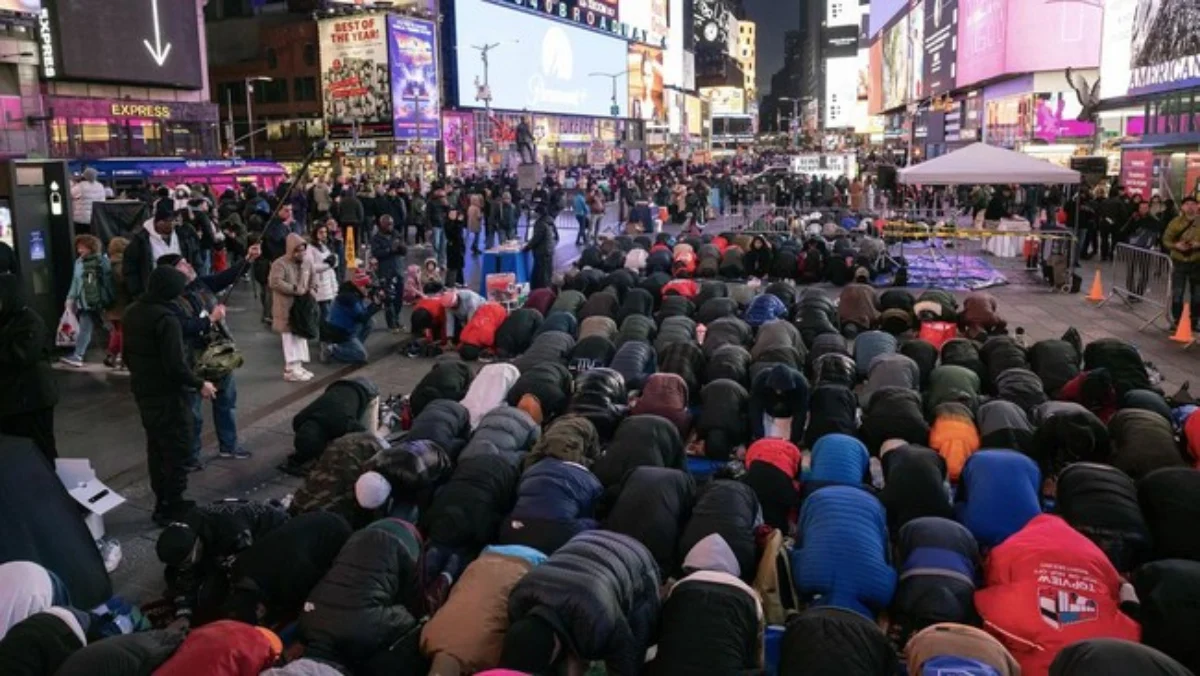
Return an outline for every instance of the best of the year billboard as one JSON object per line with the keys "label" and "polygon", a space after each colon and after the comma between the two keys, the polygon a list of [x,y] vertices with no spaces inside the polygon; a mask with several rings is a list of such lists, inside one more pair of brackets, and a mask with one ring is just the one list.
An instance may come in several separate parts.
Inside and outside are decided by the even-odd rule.
{"label": "best of the year billboard", "polygon": [[491,107],[495,109],[603,117],[612,117],[613,78],[591,74],[602,73],[615,76],[617,117],[628,117],[628,42],[595,32],[481,0],[455,0],[455,35],[459,105],[484,108],[484,101],[478,98],[477,87],[485,83],[483,64],[478,46],[500,43],[489,54],[489,87],[492,98]]}
{"label": "best of the year billboard", "polygon": [[331,138],[366,137],[391,137],[394,133],[394,121],[392,116],[391,73],[389,67],[388,39],[385,15],[362,15],[353,17],[327,19],[319,22],[320,68],[324,115]]}
{"label": "best of the year billboard", "polygon": [[1194,1],[1178,0],[1106,0],[1104,7],[1103,52],[1101,62],[1101,97],[1107,98],[1167,91],[1200,85],[1200,14]]}
{"label": "best of the year billboard", "polygon": [[924,19],[924,55],[923,78],[926,95],[937,96],[955,88],[956,57],[957,51],[958,0],[926,0]]}
{"label": "best of the year billboard", "polygon": [[394,136],[398,139],[435,140],[439,133],[440,101],[436,61],[437,57],[436,28],[432,22],[412,19],[392,14],[388,19],[388,33],[393,105]]}

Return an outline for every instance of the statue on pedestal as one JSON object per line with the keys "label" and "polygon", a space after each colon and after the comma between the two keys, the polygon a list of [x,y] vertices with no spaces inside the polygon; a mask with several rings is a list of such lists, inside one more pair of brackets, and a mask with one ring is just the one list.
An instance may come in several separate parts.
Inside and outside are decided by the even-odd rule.
{"label": "statue on pedestal", "polygon": [[517,127],[516,134],[516,143],[521,162],[527,164],[536,164],[536,157],[535,140],[527,119],[522,117]]}

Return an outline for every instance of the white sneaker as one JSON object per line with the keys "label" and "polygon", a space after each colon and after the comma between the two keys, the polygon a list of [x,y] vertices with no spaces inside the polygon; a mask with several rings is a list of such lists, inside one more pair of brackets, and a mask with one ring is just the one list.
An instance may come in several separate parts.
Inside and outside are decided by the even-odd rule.
{"label": "white sneaker", "polygon": [[300,366],[295,369],[302,375],[306,376],[306,379],[310,379],[316,375],[314,373],[306,369],[302,366]]}
{"label": "white sneaker", "polygon": [[308,379],[298,370],[288,370],[283,373],[283,380],[290,382],[302,382]]}

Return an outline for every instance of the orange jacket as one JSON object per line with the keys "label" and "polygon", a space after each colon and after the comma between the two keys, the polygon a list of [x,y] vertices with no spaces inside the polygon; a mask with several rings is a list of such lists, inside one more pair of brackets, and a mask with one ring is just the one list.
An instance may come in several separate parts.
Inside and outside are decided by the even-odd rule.
{"label": "orange jacket", "polygon": [[929,445],[941,455],[946,462],[949,479],[956,483],[967,460],[981,445],[980,436],[975,424],[966,411],[944,410],[938,413],[930,432]]}

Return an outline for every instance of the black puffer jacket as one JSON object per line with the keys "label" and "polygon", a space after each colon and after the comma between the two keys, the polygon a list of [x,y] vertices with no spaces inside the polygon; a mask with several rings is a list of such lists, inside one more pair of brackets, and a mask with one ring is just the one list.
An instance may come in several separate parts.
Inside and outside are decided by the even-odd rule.
{"label": "black puffer jacket", "polygon": [[810,448],[823,436],[836,433],[856,436],[858,430],[857,417],[858,402],[853,390],[843,385],[833,384],[819,386],[812,389],[809,402],[808,423],[805,432],[803,447]]}
{"label": "black puffer jacket", "polygon": [[1080,373],[1080,356],[1072,344],[1063,340],[1041,340],[1031,347],[1028,354],[1030,367],[1042,380],[1046,393],[1052,397],[1068,382]]}
{"label": "black puffer jacket", "polygon": [[1012,402],[1001,400],[992,400],[980,406],[976,416],[976,420],[981,442],[981,448],[992,448],[1018,450],[1030,456],[1034,453],[1033,438],[1033,428],[1025,411]]}
{"label": "black puffer jacket", "polygon": [[840,332],[837,308],[832,301],[819,294],[807,294],[801,300],[795,312],[796,318],[795,324],[802,336],[805,344],[811,347],[816,337],[823,334]]}
{"label": "black puffer jacket", "polygon": [[706,363],[704,383],[706,384],[722,378],[734,381],[745,387],[750,386],[749,369],[751,361],[751,355],[745,348],[734,345],[726,345],[715,351]]}
{"label": "black puffer jacket", "polygon": [[987,374],[985,381],[985,390],[995,393],[994,384],[999,374],[1011,368],[1028,369],[1029,365],[1025,349],[1021,347],[1011,338],[1007,336],[995,336],[988,339],[979,350],[979,355],[985,366]]}
{"label": "black puffer jacket", "polygon": [[[636,287],[637,275],[632,271],[623,267],[624,263],[622,260],[622,266],[606,275],[601,288],[607,289],[615,293],[618,299],[623,303],[625,302],[628,292]],[[626,254],[632,249],[632,245],[630,248],[622,248],[622,255]]]}
{"label": "black puffer jacket", "polygon": [[628,341],[641,341],[649,343],[653,342],[658,332],[658,326],[652,318],[640,315],[631,315],[622,321],[616,342],[618,348]]}
{"label": "black puffer jacket", "polygon": [[898,352],[914,360],[917,364],[920,372],[921,386],[922,391],[928,387],[931,373],[938,366],[938,351],[936,347],[927,341],[919,339],[905,341],[900,345]]}
{"label": "black puffer jacket", "polygon": [[519,466],[511,457],[503,455],[480,455],[461,459],[447,482],[436,494],[429,508],[421,514],[422,525],[431,543],[474,552],[495,541],[501,521],[511,510],[515,502],[520,473]]}
{"label": "black puffer jacket", "polygon": [[[764,277],[770,272],[774,254],[772,250],[764,238],[757,235],[743,258],[745,274],[755,277]],[[761,242],[760,246],[755,246],[756,242]]]}
{"label": "black puffer jacket", "polygon": [[702,348],[705,357],[709,357],[719,348],[725,345],[736,345],[744,347],[750,345],[753,334],[751,327],[741,319],[734,317],[727,317],[716,320],[708,326]]}
{"label": "black puffer jacket", "polygon": [[741,309],[736,300],[727,297],[709,299],[702,304],[696,314],[695,318],[698,323],[707,325],[721,318],[740,315]]}
{"label": "black puffer jacket", "polygon": [[877,455],[883,442],[893,438],[902,439],[911,444],[927,446],[929,442],[930,427],[922,412],[920,394],[911,390],[893,387],[884,387],[874,393],[863,413],[860,434],[871,453]]}
{"label": "black puffer jacket", "polygon": [[916,301],[912,294],[905,290],[901,289],[889,289],[884,291],[879,295],[880,310],[885,311],[895,309],[903,310],[911,314]]}
{"label": "black puffer jacket", "polygon": [[612,342],[606,337],[601,335],[591,335],[580,340],[573,349],[568,359],[568,369],[577,374],[596,368],[608,368],[615,354],[616,349]]}
{"label": "black puffer jacket", "polygon": [[840,385],[851,388],[855,387],[858,381],[857,366],[853,358],[839,353],[828,353],[814,360],[812,367],[815,385]]}
{"label": "black puffer jacket", "polygon": [[816,337],[808,351],[805,368],[810,375],[813,373],[812,368],[815,360],[827,354],[834,353],[852,357],[850,348],[845,338],[838,333],[826,333]]}
{"label": "black puffer jacket", "polygon": [[531,308],[518,308],[510,313],[497,330],[494,338],[498,356],[502,358],[512,358],[518,356],[528,349],[544,320],[543,316],[538,310]]}
{"label": "black puffer jacket", "polygon": [[1108,557],[1118,572],[1127,575],[1149,557],[1151,545],[1149,530],[1142,516],[1137,500],[1137,488],[1135,482],[1117,468],[1102,464],[1082,462],[1070,465],[1059,474],[1056,489],[1056,510],[1071,526],[1094,542]]}
{"label": "black puffer jacket", "polygon": [[606,450],[594,463],[592,471],[614,498],[630,470],[643,466],[664,467],[680,470],[686,470],[683,441],[675,425],[665,418],[655,415],[636,415],[625,419],[620,424]]}
{"label": "black puffer jacket", "polygon": [[414,417],[419,416],[428,404],[439,399],[446,399],[457,402],[462,400],[469,388],[474,376],[469,365],[459,360],[438,360],[429,372],[421,379],[413,390],[410,397],[411,412]]}
{"label": "black puffer jacket", "polygon": [[622,376],[617,372],[608,368],[599,368],[590,370],[576,377],[574,393],[568,406],[568,413],[588,419],[592,422],[602,443],[608,442],[621,420],[628,412],[628,393]]}
{"label": "black puffer jacket", "polygon": [[384,650],[417,626],[417,617],[421,617],[419,588],[420,572],[418,565],[422,549],[422,539],[414,526],[398,519],[383,519],[350,536],[327,572],[309,595],[299,619],[299,630],[306,647],[306,656],[332,661],[357,670],[362,668],[379,652]]}
{"label": "black puffer jacket", "polygon": [[658,350],[658,371],[664,373],[674,373],[683,378],[688,387],[688,391],[693,397],[700,391],[701,385],[700,377],[705,373],[706,362],[705,355],[701,348],[693,342],[680,342],[671,342]]}
{"label": "black puffer jacket", "polygon": [[875,622],[855,612],[834,607],[812,607],[790,620],[782,639],[779,674],[814,676],[893,676],[897,670],[897,655],[888,638]]}
{"label": "black puffer jacket", "polygon": [[943,344],[940,357],[941,365],[954,365],[966,368],[976,373],[982,383],[987,383],[988,372],[974,343],[966,338],[954,338]]}
{"label": "black puffer jacket", "polygon": [[660,322],[660,328],[666,318],[678,316],[691,317],[695,311],[695,307],[691,300],[683,296],[671,294],[664,297],[661,302],[656,318]]}
{"label": "black puffer jacket", "polygon": [[303,463],[318,458],[330,441],[350,433],[366,431],[362,423],[363,415],[371,401],[378,396],[378,389],[366,378],[352,378],[333,382],[323,394],[299,412],[292,420],[295,453],[290,459],[295,463]]}
{"label": "black puffer jacket", "polygon": [[1109,420],[1108,428],[1112,452],[1108,462],[1137,480],[1157,469],[1182,466],[1184,462],[1175,439],[1171,423],[1155,412],[1138,409],[1124,409],[1119,411]]}
{"label": "black puffer jacket", "polygon": [[407,439],[380,452],[365,464],[365,470],[377,472],[385,478],[392,487],[391,497],[397,501],[423,509],[431,502],[434,489],[448,477],[453,467],[453,461],[441,446],[433,442]]}
{"label": "black puffer jacket", "polygon": [[756,439],[769,436],[764,424],[764,416],[775,418],[791,418],[790,441],[795,444],[802,444],[808,411],[809,397],[809,385],[800,370],[781,364],[777,364],[757,374],[752,383],[749,411],[752,438]]}
{"label": "black puffer jacket", "polygon": [[[647,262],[646,276],[639,281],[638,286],[650,292],[655,299],[656,307],[661,305],[662,288],[670,281],[671,256],[669,252],[654,252],[648,257]],[[655,264],[657,256],[659,261],[663,260],[665,254],[665,268],[660,268]]]}
{"label": "black puffer jacket", "polygon": [[573,388],[573,377],[564,364],[557,362],[545,362],[534,365],[523,373],[507,394],[507,403],[511,406],[517,406],[526,394],[536,397],[541,407],[543,418],[540,422],[545,424],[562,414],[565,410]]}
{"label": "black puffer jacket", "polygon": [[648,318],[652,318],[654,311],[654,300],[650,293],[644,289],[634,288],[628,291],[620,308],[617,319],[618,323],[622,325],[629,316],[640,315]]}
{"label": "black puffer jacket", "polygon": [[1076,462],[1109,462],[1111,448],[1108,430],[1096,415],[1079,405],[1062,402],[1048,402],[1037,409],[1033,418],[1036,428],[1033,439],[1033,456],[1045,476],[1055,475],[1069,464]]}
{"label": "black puffer jacket", "polygon": [[564,640],[570,653],[586,661],[605,661],[608,674],[615,676],[634,676],[641,671],[645,653],[653,638],[659,615],[659,579],[657,565],[645,546],[628,536],[613,532],[595,530],[579,534],[518,581],[509,595],[508,610],[510,626],[533,614],[550,623]]}
{"label": "black puffer jacket", "polygon": [[[776,296],[785,306],[788,310],[789,317],[794,310],[797,302],[797,289],[794,284],[782,281],[775,281],[766,287],[764,293]],[[794,271],[789,277],[794,277]]]}
{"label": "black puffer jacket", "polygon": [[569,334],[558,331],[547,331],[539,334],[525,353],[511,362],[523,373],[538,364],[547,362],[565,364],[576,343],[574,337]]}
{"label": "black puffer jacket", "polygon": [[696,343],[696,322],[687,317],[676,316],[666,318],[660,325],[654,344],[657,353],[661,356],[666,347],[674,343]]}
{"label": "black puffer jacket", "polygon": [[699,438],[705,442],[705,454],[709,459],[725,461],[729,459],[736,447],[748,443],[750,436],[749,413],[749,394],[743,386],[731,380],[719,379],[704,386],[699,395],[701,410],[695,429]]}
{"label": "black puffer jacket", "polygon": [[682,534],[677,551],[686,555],[700,540],[713,533],[720,535],[735,554],[740,570],[740,577],[747,582],[754,579],[757,568],[757,554],[754,530],[763,520],[757,496],[751,487],[738,481],[721,479],[708,482],[700,491],[690,518]]}
{"label": "black puffer jacket", "polygon": [[1154,548],[1153,559],[1181,558],[1200,562],[1200,530],[1195,525],[1200,522],[1200,473],[1190,468],[1179,467],[1159,470],[1151,473],[1138,482],[1138,498],[1142,513],[1150,529]]}
{"label": "black puffer jacket", "polygon": [[1095,638],[1071,644],[1058,653],[1050,667],[1049,676],[1123,676],[1134,674],[1141,676],[1188,676],[1194,672],[1167,655],[1146,645],[1117,639]]}
{"label": "black puffer jacket", "polygon": [[110,637],[93,643],[72,654],[58,669],[55,676],[147,676],[170,658],[185,638],[182,633],[168,630],[153,630]]}
{"label": "black puffer jacket", "polygon": [[1114,386],[1119,396],[1132,389],[1152,389],[1144,362],[1138,350],[1128,342],[1115,338],[1104,338],[1089,343],[1084,350],[1084,370],[1090,371],[1099,368],[1106,368],[1112,377]]}
{"label": "black puffer jacket", "polygon": [[1035,373],[1027,369],[1014,367],[1001,372],[994,377],[993,384],[993,390],[999,399],[1012,402],[1020,407],[1029,416],[1038,406],[1047,401],[1043,383]]}
{"label": "black puffer jacket", "polygon": [[1141,642],[1170,656],[1188,668],[1194,674],[1200,672],[1200,646],[1195,638],[1194,628],[1200,625],[1200,562],[1175,559],[1148,563],[1137,569],[1133,581],[1140,603],[1139,615],[1142,627]]}
{"label": "black puffer jacket", "polygon": [[406,441],[430,441],[435,443],[453,459],[458,456],[471,434],[470,415],[466,408],[456,401],[446,400],[437,400],[416,416],[409,431],[400,438]]}
{"label": "black puffer jacket", "polygon": [[929,516],[953,519],[953,511],[949,496],[945,489],[947,470],[945,461],[937,452],[923,446],[910,444],[884,452],[881,461],[886,483],[878,497],[886,508],[890,534],[898,534],[903,526],[914,519]]}
{"label": "black puffer jacket", "polygon": [[745,277],[747,273],[745,262],[745,255],[739,247],[732,246],[727,248],[720,261],[719,272],[721,276],[731,279],[739,279]]}
{"label": "black puffer jacket", "polygon": [[773,321],[760,326],[751,349],[751,355],[756,361],[765,352],[779,348],[794,348],[804,360],[807,356],[807,351],[799,332],[794,326],[785,321]]}
{"label": "black puffer jacket", "polygon": [[579,310],[577,316],[580,321],[593,316],[601,316],[616,319],[620,309],[620,302],[615,294],[602,291],[591,295]]}
{"label": "black puffer jacket", "polygon": [[622,344],[613,357],[609,367],[622,375],[629,391],[640,390],[648,377],[657,371],[657,364],[656,355],[653,348],[647,341],[630,341]]}
{"label": "black puffer jacket", "polygon": [[488,455],[503,455],[511,462],[519,459],[520,454],[530,450],[540,436],[541,428],[525,411],[506,405],[496,408],[485,414],[460,453],[454,460],[460,464],[464,461],[473,457]]}
{"label": "black puffer jacket", "polygon": [[627,535],[644,544],[649,550],[658,564],[661,579],[665,579],[674,573],[682,555],[677,548],[681,532],[690,517],[696,491],[695,483],[690,474],[680,470],[663,467],[640,466],[628,473],[620,487],[620,492],[604,523],[605,529]]}

